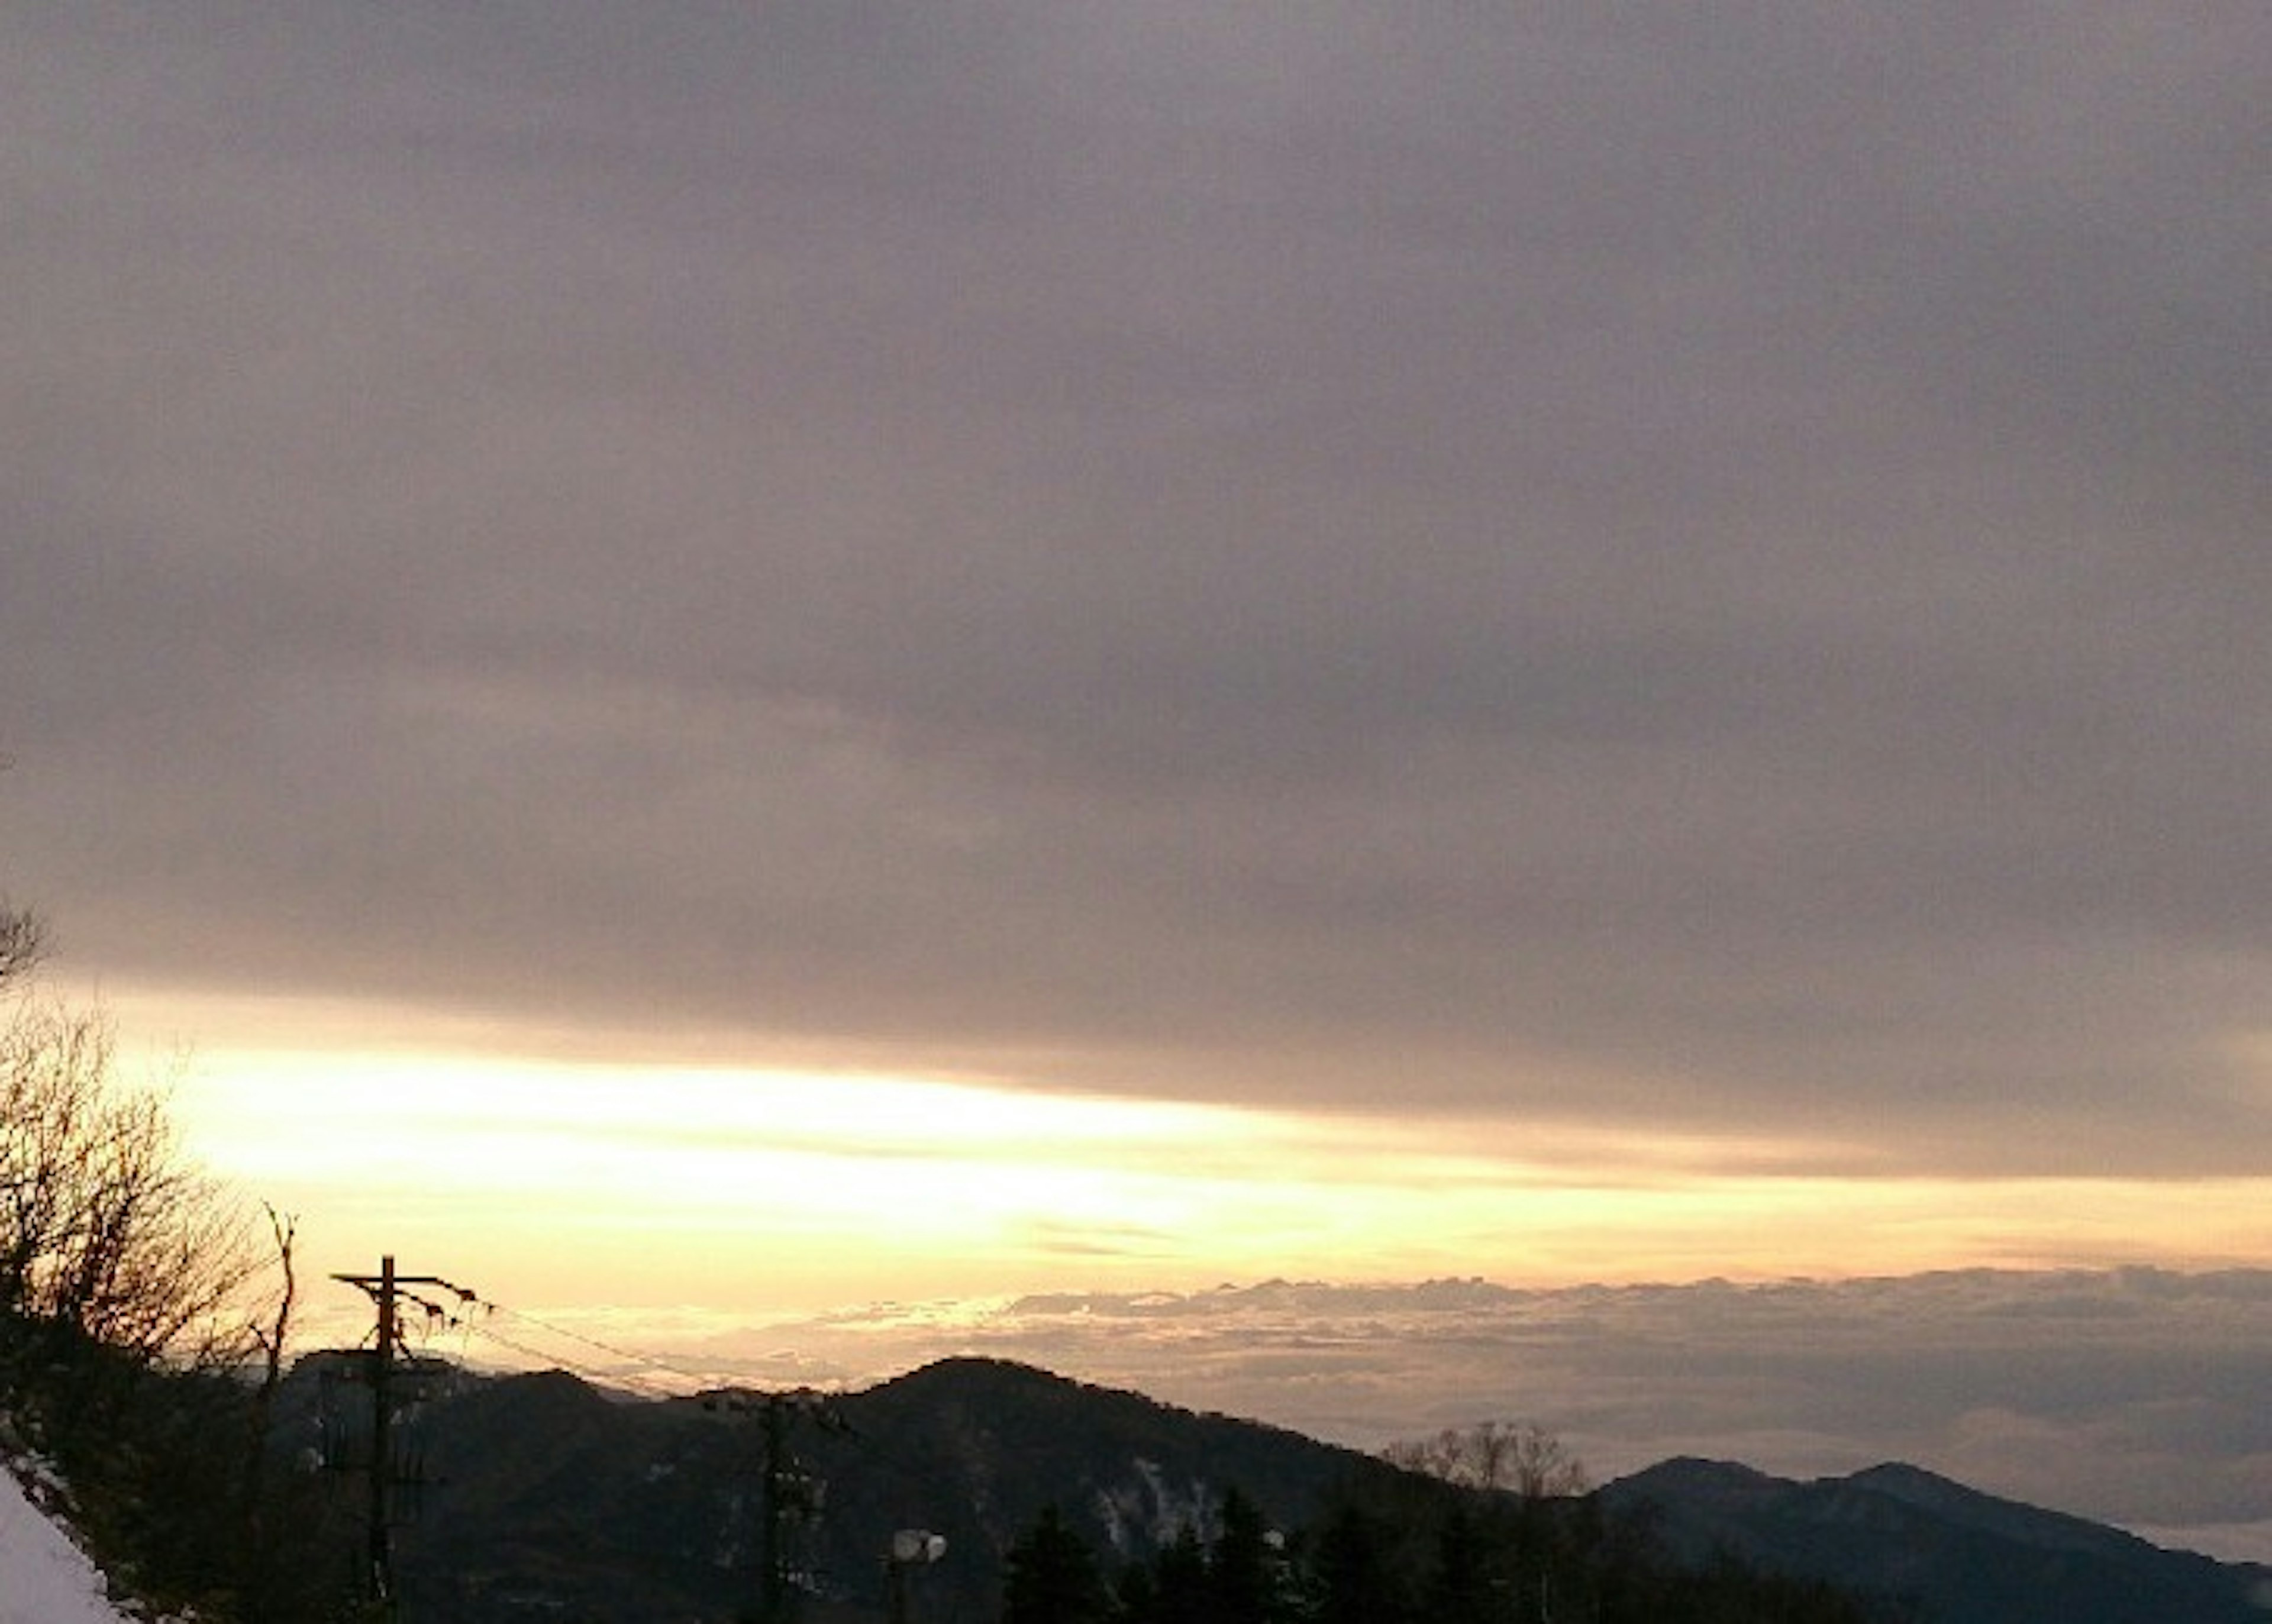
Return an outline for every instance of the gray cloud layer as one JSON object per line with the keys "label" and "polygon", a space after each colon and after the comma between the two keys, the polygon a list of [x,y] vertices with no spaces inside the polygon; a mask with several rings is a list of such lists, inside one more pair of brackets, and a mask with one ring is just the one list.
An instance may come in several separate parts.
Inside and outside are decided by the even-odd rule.
{"label": "gray cloud layer", "polygon": [[[2186,1276],[2143,1269],[2110,1273],[1968,1271],[1866,1280],[1513,1290],[1478,1280],[1362,1288],[1279,1283],[1188,1295],[1072,1294],[1026,1299],[980,1319],[942,1327],[920,1312],[881,1310],[777,1328],[800,1358],[760,1368],[770,1379],[864,1381],[955,1351],[1016,1358],[1192,1406],[1254,1417],[1362,1448],[1491,1418],[1530,1418],[1565,1438],[1601,1480],[1681,1453],[1737,1460],[1791,1477],[1842,1474],[1890,1459],[1909,1460],[1990,1491],[2119,1524],[2185,1530],[2187,1542],[2261,1522],[2272,1500],[2272,1426],[2262,1403],[2262,1350],[2272,1328],[2272,1276],[2258,1270]],[[751,1343],[737,1336],[715,1344],[721,1355]]]}
{"label": "gray cloud layer", "polygon": [[2272,989],[2268,499],[2272,29],[2253,7],[2199,5],[1684,6],[1528,19],[1518,9],[1050,4],[360,7],[19,8],[0,68],[0,715],[9,884],[52,905],[78,954],[117,976],[449,1001],[555,1027],[718,1028],[920,1065],[1001,1065],[1042,1081],[1364,1106],[1491,1108],[1846,1138],[1901,1166],[2185,1173],[2268,1169],[2260,1031]]}

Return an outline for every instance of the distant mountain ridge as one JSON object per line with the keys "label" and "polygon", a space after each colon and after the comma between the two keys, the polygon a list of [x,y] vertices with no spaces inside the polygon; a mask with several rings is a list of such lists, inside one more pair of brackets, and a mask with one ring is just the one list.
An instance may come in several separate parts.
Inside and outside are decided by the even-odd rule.
{"label": "distant mountain ridge", "polygon": [[[882,1616],[882,1555],[896,1530],[919,1528],[945,1536],[949,1558],[922,1579],[939,1616],[990,1620],[998,1610],[1001,1557],[1047,1505],[1059,1505],[1109,1563],[1147,1557],[1188,1525],[1205,1532],[1225,1489],[1235,1486],[1283,1526],[1317,1517],[1330,1489],[1353,1478],[1398,1479],[1380,1460],[1272,1426],[1176,1409],[1132,1393],[1086,1386],[1021,1364],[966,1357],[940,1361],[878,1386],[807,1407],[785,1427],[801,1478],[822,1487],[800,1557],[814,1596],[803,1613],[808,1622]],[[754,1595],[763,1435],[759,1395],[620,1403],[560,1372],[476,1382],[430,1404],[414,1425],[430,1478],[418,1519],[400,1538],[401,1587],[421,1620],[447,1624],[557,1616],[563,1605],[614,1624],[735,1617],[748,1611]]]}
{"label": "distant mountain ridge", "polygon": [[[982,1621],[998,1616],[1002,1556],[1046,1506],[1055,1506],[1108,1564],[1147,1559],[1189,1526],[1204,1535],[1226,1489],[1237,1486],[1275,1527],[1310,1528],[1351,1486],[1394,1496],[1412,1483],[1378,1458],[1258,1423],[1194,1412],[1009,1361],[962,1357],[936,1363],[792,1418],[786,1434],[816,1508],[799,1549],[807,1624],[842,1624],[883,1617],[883,1555],[897,1529],[920,1528],[945,1536],[948,1557],[922,1575],[917,1617]],[[557,1373],[446,1382],[408,1425],[430,1481],[400,1541],[403,1595],[425,1624],[473,1624],[569,1616],[626,1624],[744,1616],[754,1602],[764,1395],[629,1402]],[[1669,1548],[1700,1565],[1725,1551],[1758,1568],[1824,1582],[1859,1594],[1917,1604],[1910,1617],[1953,1624],[2266,1624],[2272,1572],[2160,1549],[2119,1530],[1981,1493],[1911,1466],[1887,1463],[1842,1478],[1797,1484],[1737,1464],[1681,1458],[1596,1490],[1604,1512],[1647,1515]]]}
{"label": "distant mountain ridge", "polygon": [[1693,1561],[1723,1551],[1776,1571],[1825,1579],[1860,1593],[1911,1603],[1930,1624],[2262,1624],[2272,1616],[2272,1570],[2159,1547],[2122,1530],[1984,1493],[1912,1465],[1890,1462],[1842,1478],[1796,1483],[1734,1463],[1684,1458],[1669,1461],[1611,1484],[1598,1493],[1606,1507],[1650,1515],[1657,1535]]}

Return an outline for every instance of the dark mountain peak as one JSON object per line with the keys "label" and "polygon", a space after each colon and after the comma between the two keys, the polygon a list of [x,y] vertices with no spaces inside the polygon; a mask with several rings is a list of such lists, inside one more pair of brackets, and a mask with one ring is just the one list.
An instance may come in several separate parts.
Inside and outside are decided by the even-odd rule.
{"label": "dark mountain peak", "polygon": [[955,1355],[939,1358],[879,1385],[887,1388],[919,1388],[945,1386],[1020,1389],[1035,1392],[1078,1388],[1079,1382],[1030,1364],[982,1355]]}
{"label": "dark mountain peak", "polygon": [[1984,1493],[1913,1465],[1889,1462],[1846,1477],[1794,1483],[1725,1463],[1676,1459],[1609,1485],[1600,1493],[1611,1510],[1647,1506],[1657,1534],[1684,1559],[1702,1563],[1724,1552],[1776,1572],[1828,1581],[1862,1594],[1914,1602],[1939,1624],[2243,1624],[2265,1618],[2248,1593],[2253,1575],[2193,1553],[2164,1551],[2120,1530]]}
{"label": "dark mountain peak", "polygon": [[1208,1429],[1229,1428],[1249,1436],[1270,1435],[1296,1441],[1304,1448],[1327,1448],[1307,1437],[1261,1421],[1192,1411],[1130,1390],[1095,1385],[1019,1362],[980,1356],[954,1356],[932,1362],[854,1396],[850,1402],[885,1399],[982,1409],[1002,1417],[1080,1412],[1084,1427],[1151,1428],[1198,1426],[1200,1436],[1213,1436]]}
{"label": "dark mountain peak", "polygon": [[1732,1504],[1753,1501],[1788,1491],[1792,1485],[1742,1463],[1686,1456],[1669,1459],[1621,1479],[1614,1486],[1618,1497],[1641,1501],[1667,1496],[1685,1502]]}
{"label": "dark mountain peak", "polygon": [[1850,1474],[1843,1480],[1860,1486],[1921,1501],[1976,1496],[1979,1493],[1953,1479],[1908,1463],[1889,1460]]}
{"label": "dark mountain peak", "polygon": [[2119,1530],[2079,1518],[1994,1496],[1906,1463],[1886,1463],[1839,1480],[1846,1486],[1898,1501],[1958,1526],[2040,1550],[2088,1553],[2113,1557],[2147,1547],[2145,1542]]}
{"label": "dark mountain peak", "polygon": [[1004,1418],[1062,1411],[1091,1399],[1132,1409],[1157,1408],[1139,1396],[1095,1388],[1034,1366],[995,1358],[963,1355],[937,1360],[848,1398],[849,1404],[898,1410],[926,1406],[937,1411],[986,1411]]}
{"label": "dark mountain peak", "polygon": [[507,1374],[494,1381],[493,1390],[522,1403],[555,1404],[603,1403],[608,1402],[599,1388],[579,1376],[560,1368]]}
{"label": "dark mountain peak", "polygon": [[563,1369],[499,1375],[478,1381],[466,1387],[463,1398],[471,1412],[492,1418],[492,1424],[511,1427],[536,1425],[557,1427],[587,1425],[616,1406],[599,1388]]}

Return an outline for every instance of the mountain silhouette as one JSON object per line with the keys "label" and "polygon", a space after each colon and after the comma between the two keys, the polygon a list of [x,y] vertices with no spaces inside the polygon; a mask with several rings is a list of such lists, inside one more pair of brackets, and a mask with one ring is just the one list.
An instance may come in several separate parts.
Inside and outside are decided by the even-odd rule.
{"label": "mountain silhouette", "polygon": [[1741,1465],[1685,1458],[1663,1463],[1599,1491],[1606,1507],[1649,1516],[1657,1536],[1692,1562],[1725,1553],[1775,1571],[1824,1579],[1855,1592],[1908,1603],[1930,1624],[2264,1624],[2272,1594],[2272,1571],[2162,1548],[2124,1531],[1981,1493],[1912,1465],[1888,1463],[1845,1477],[1796,1483]]}
{"label": "mountain silhouette", "polygon": [[[422,1478],[396,1541],[404,1614],[427,1624],[507,1624],[524,1619],[605,1624],[668,1624],[754,1616],[759,1598],[766,1485],[802,1508],[783,1537],[804,1624],[854,1624],[886,1617],[886,1555],[901,1530],[942,1537],[944,1556],[907,1576],[916,1619],[988,1624],[999,1616],[1004,1554],[1051,1506],[1111,1569],[1151,1559],[1188,1528],[1208,1538],[1226,1491],[1235,1487],[1278,1530],[1312,1529],[1354,1495],[1379,1504],[1463,1492],[1416,1481],[1374,1457],[1252,1421],[1192,1411],[998,1359],[946,1359],[857,1393],[831,1396],[723,1391],[677,1400],[625,1400],[559,1372],[490,1379],[438,1373],[395,1430]],[[1700,1567],[1729,1555],[1757,1569],[1820,1581],[1935,1624],[2265,1624],[2272,1571],[2161,1549],[2122,1531],[1985,1494],[1909,1465],[1890,1463],[1848,1477],[1800,1484],[1727,1462],[1672,1459],[1595,1492],[1592,1510],[1648,1530],[1678,1559]],[[303,1361],[290,1409],[350,1406],[362,1396],[319,1358]]]}

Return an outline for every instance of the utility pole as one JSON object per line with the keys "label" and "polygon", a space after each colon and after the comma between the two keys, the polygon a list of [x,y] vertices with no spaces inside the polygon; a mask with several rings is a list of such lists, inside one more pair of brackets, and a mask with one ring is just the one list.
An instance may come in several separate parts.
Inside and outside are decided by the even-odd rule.
{"label": "utility pole", "polygon": [[821,1485],[804,1471],[789,1448],[789,1426],[799,1416],[808,1416],[829,1430],[849,1431],[826,1396],[808,1388],[759,1394],[731,1389],[714,1391],[702,1396],[705,1409],[759,1413],[763,1448],[759,1561],[760,1590],[758,1618],[761,1624],[793,1624],[795,1604],[787,1528],[792,1518],[802,1523],[817,1511]]}
{"label": "utility pole", "polygon": [[475,1294],[438,1276],[399,1275],[393,1254],[385,1254],[377,1276],[335,1274],[333,1279],[363,1291],[373,1301],[376,1315],[374,1347],[368,1364],[368,1382],[372,1396],[371,1448],[368,1469],[368,1522],[364,1587],[368,1599],[377,1603],[389,1618],[394,1615],[396,1603],[392,1556],[392,1490],[398,1482],[392,1437],[394,1356],[400,1341],[399,1304],[405,1287],[430,1286],[447,1290],[471,1302]]}
{"label": "utility pole", "polygon": [[791,1466],[787,1443],[787,1414],[778,1395],[768,1399],[763,1409],[764,1448],[763,1508],[760,1542],[761,1588],[760,1618],[764,1624],[788,1624],[788,1575],[782,1550],[782,1522],[788,1509],[784,1493]]}

